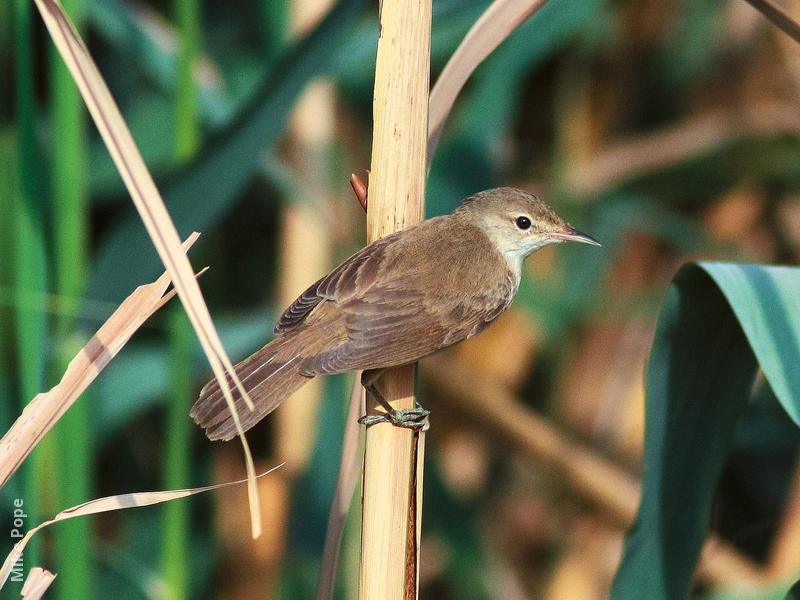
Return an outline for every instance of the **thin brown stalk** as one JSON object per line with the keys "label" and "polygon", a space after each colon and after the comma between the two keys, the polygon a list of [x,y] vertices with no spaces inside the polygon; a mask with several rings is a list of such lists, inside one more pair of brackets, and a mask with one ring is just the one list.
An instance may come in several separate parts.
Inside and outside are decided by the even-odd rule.
{"label": "thin brown stalk", "polygon": [[[333,600],[342,538],[347,515],[360,471],[360,449],[363,440],[357,420],[366,411],[366,393],[360,382],[362,371],[358,371],[353,386],[343,439],[343,445],[339,471],[334,497],[329,516],[321,564],[320,577],[316,596],[317,600]],[[366,213],[367,209],[367,186],[356,174],[351,174],[350,183],[357,199]]]}
{"label": "thin brown stalk", "polygon": [[800,24],[789,16],[783,9],[771,0],[747,0],[747,2],[760,12],[777,27],[783,31],[797,42],[800,43]]}
{"label": "thin brown stalk", "polygon": [[[374,125],[367,219],[368,242],[421,221],[424,215],[428,105],[429,93],[431,0],[383,0],[381,7],[373,111]],[[363,485],[362,539],[359,596],[362,600],[403,600],[417,597],[419,529],[420,508],[411,509],[418,501],[422,490],[418,483],[423,455],[418,441],[423,434],[381,423],[368,428],[366,434]],[[395,409],[414,407],[414,366],[410,365],[386,371],[377,385]],[[371,397],[368,401],[367,414],[374,414],[379,410]]]}
{"label": "thin brown stalk", "polygon": [[711,111],[647,135],[611,143],[585,164],[577,166],[569,175],[569,182],[575,194],[588,197],[628,179],[704,154],[721,145],[747,135],[773,135],[783,133],[800,134],[800,117],[794,105],[783,103],[765,102],[752,107],[736,107],[731,109]]}

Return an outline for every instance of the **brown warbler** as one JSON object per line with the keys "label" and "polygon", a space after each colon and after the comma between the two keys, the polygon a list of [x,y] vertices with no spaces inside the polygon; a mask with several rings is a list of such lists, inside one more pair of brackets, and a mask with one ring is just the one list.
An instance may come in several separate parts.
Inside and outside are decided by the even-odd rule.
{"label": "brown warbler", "polygon": [[[519,287],[523,259],[547,244],[569,241],[600,245],[595,239],[574,229],[538,198],[522,190],[506,187],[480,192],[466,199],[452,214],[436,217],[382,238],[364,247],[300,295],[283,313],[274,330],[274,339],[234,368],[255,406],[250,411],[235,388],[232,393],[244,431],[252,427],[314,376],[360,370],[369,372],[413,362],[435,351],[480,333],[510,306]],[[190,414],[211,439],[231,439],[237,432],[217,380],[213,380],[204,387]],[[403,425],[427,414],[423,408],[393,413],[387,420]],[[376,379],[365,374],[365,383]]]}

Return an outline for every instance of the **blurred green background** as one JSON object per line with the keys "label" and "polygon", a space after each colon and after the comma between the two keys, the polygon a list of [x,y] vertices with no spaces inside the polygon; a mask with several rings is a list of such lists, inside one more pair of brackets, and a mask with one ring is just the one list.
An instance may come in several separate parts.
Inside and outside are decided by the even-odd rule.
{"label": "blurred green background", "polygon": [[[569,438],[636,475],[642,451],[645,363],[663,293],[682,262],[695,259],[797,264],[800,252],[800,48],[743,1],[644,2],[551,0],[480,65],[456,101],[428,177],[427,215],[449,213],[465,195],[497,185],[516,185],[539,193],[575,226],[603,241],[603,249],[550,247],[530,259],[515,307],[490,331],[446,355],[508,390]],[[332,7],[296,0],[125,2],[118,0],[68,0],[63,6],[78,26],[114,95],[183,238],[195,229],[203,234],[189,255],[196,269],[209,266],[200,284],[229,355],[238,361],[269,339],[275,315],[309,284],[364,243],[364,217],[346,181],[352,171],[365,178],[369,165],[377,6],[360,0],[341,0]],[[31,2],[0,3],[0,264],[0,421],[6,430],[33,395],[56,384],[70,359],[124,297],[163,270],[128,195]],[[244,492],[237,490],[60,524],[43,533],[25,552],[25,567],[41,564],[58,572],[53,598],[313,598],[333,490],[351,377],[329,377],[291,412],[260,424],[249,437],[261,470],[287,459],[287,468],[263,480],[266,537],[255,544],[248,537]],[[605,598],[620,556],[625,529],[546,461],[528,458],[443,407],[422,381],[419,398],[434,413],[426,466],[421,597],[438,599]],[[24,499],[28,527],[86,499],[123,492],[193,486],[239,478],[242,468],[238,444],[210,444],[188,418],[188,410],[210,371],[180,307],[175,301],[149,320],[0,493],[0,512],[10,515],[16,498]],[[713,528],[755,564],[770,567],[780,527],[797,516],[784,511],[800,437],[769,391],[760,390],[741,419],[712,513]],[[468,0],[434,1],[432,80],[489,2]],[[355,597],[359,543],[357,513],[348,525],[342,553],[339,597]],[[721,582],[700,576],[693,594],[716,592]],[[11,581],[2,593],[15,598],[20,585]]]}

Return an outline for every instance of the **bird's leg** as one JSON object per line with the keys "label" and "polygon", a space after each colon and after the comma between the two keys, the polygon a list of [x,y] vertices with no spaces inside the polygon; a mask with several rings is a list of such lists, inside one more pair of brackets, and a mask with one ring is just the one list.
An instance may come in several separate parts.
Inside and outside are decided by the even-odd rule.
{"label": "bird's leg", "polygon": [[380,422],[388,422],[396,426],[416,430],[420,430],[426,427],[429,411],[418,405],[416,408],[395,410],[375,385],[385,369],[364,370],[361,377],[361,384],[371,396],[385,409],[387,413],[370,416],[363,416],[359,419],[359,423],[370,426]]}

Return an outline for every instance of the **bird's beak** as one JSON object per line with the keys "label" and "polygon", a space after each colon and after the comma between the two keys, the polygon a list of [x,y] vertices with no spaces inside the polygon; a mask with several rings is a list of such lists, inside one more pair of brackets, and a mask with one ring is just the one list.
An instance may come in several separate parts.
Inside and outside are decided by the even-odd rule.
{"label": "bird's beak", "polygon": [[567,228],[562,232],[550,233],[549,236],[560,241],[569,241],[583,243],[597,246],[601,246],[600,242],[588,234],[583,233],[568,225]]}

